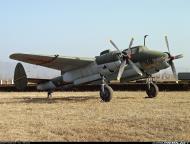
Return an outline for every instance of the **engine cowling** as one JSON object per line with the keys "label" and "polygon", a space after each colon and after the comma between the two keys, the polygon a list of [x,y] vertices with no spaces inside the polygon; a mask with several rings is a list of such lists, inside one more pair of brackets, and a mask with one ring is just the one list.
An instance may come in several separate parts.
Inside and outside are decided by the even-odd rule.
{"label": "engine cowling", "polygon": [[103,53],[101,53],[102,55],[94,57],[96,58],[96,63],[99,65],[107,63],[109,63],[120,60],[119,53],[115,51],[110,51],[106,53],[101,52]]}

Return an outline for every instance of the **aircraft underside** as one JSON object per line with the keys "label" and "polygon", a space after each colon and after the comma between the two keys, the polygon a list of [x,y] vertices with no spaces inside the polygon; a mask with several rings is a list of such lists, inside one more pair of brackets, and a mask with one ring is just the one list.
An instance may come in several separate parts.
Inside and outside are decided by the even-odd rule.
{"label": "aircraft underside", "polygon": [[[53,79],[49,80],[42,80],[38,79],[37,90],[47,91],[48,93],[48,98],[50,98],[52,97],[52,93],[56,88],[61,87],[62,89],[66,89],[71,87],[74,86],[82,84],[88,84],[101,85],[100,92],[100,96],[101,100],[105,102],[109,102],[111,99],[113,95],[113,90],[108,84],[111,80],[116,78],[117,76],[117,72],[112,72],[114,73],[109,73],[108,75],[104,76],[100,74],[101,73],[91,75],[86,77],[77,79],[78,80],[74,80],[74,82],[64,82],[63,80],[64,76],[62,75]],[[124,72],[122,78],[128,81],[139,79],[147,78],[147,87],[146,92],[148,96],[152,98],[157,96],[159,90],[158,89],[157,85],[152,82],[151,75],[149,75],[145,74],[141,76],[136,73],[132,68],[130,68],[125,71]],[[34,82],[34,79],[27,78],[24,68],[21,63],[18,63],[15,69],[14,80],[16,88],[20,90],[24,90],[27,86],[27,83],[33,80]]]}

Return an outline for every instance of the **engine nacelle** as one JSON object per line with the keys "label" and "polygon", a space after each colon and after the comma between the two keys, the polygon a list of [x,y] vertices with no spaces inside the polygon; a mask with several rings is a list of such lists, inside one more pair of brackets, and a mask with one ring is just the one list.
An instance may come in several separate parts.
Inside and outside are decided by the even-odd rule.
{"label": "engine nacelle", "polygon": [[78,79],[74,81],[74,85],[78,85],[91,82],[94,81],[100,80],[101,78],[100,74],[97,74],[89,76],[82,78]]}
{"label": "engine nacelle", "polygon": [[109,50],[109,53],[102,54],[102,55],[94,57],[96,58],[96,63],[99,65],[112,62],[120,60],[119,53],[115,51],[111,51],[111,53]]}
{"label": "engine nacelle", "polygon": [[99,65],[97,66],[101,69],[99,70],[101,74],[105,76],[108,75],[112,74],[117,71],[121,63],[121,61],[120,60],[113,62],[109,63],[101,64],[103,65]]}

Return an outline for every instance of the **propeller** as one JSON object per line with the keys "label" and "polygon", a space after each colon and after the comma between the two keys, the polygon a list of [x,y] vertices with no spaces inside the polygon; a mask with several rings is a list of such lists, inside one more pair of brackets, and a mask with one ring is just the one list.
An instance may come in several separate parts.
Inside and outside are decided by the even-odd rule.
{"label": "propeller", "polygon": [[110,42],[113,46],[115,48],[121,53],[122,53],[120,50],[112,40],[110,40]]}
{"label": "propeller", "polygon": [[169,44],[167,36],[165,36],[165,40],[166,44],[169,54],[170,54],[170,51]]}
{"label": "propeller", "polygon": [[117,80],[121,80],[120,79],[123,73],[125,68],[128,64],[126,64],[126,60],[124,60],[121,64],[119,70],[117,78]]}
{"label": "propeller", "polygon": [[132,38],[129,45],[128,52],[122,51],[120,50],[112,40],[110,40],[110,42],[113,46],[113,47],[117,49],[120,54],[121,58],[122,58],[122,62],[120,66],[117,78],[117,80],[120,80],[126,66],[131,65],[134,70],[140,75],[142,76],[143,75],[140,69],[132,62],[131,57],[131,49],[134,39]]}
{"label": "propeller", "polygon": [[182,54],[174,56],[171,55],[170,50],[169,44],[167,36],[165,36],[165,40],[168,51],[169,58],[168,56],[168,62],[171,67],[175,80],[176,78],[176,83],[178,83],[178,79],[175,66],[173,60],[183,58],[183,55]]}

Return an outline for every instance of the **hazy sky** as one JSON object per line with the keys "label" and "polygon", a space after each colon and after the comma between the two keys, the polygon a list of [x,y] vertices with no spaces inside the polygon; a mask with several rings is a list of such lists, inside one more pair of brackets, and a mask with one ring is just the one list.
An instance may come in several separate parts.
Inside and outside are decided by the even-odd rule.
{"label": "hazy sky", "polygon": [[9,55],[15,52],[32,53],[37,54],[52,55],[56,54],[70,56],[80,56],[93,57],[97,55],[102,51],[106,49],[113,49],[109,42],[109,39],[114,40],[117,45],[122,49],[127,48],[131,37],[135,37],[134,45],[143,45],[143,36],[148,33],[147,46],[155,50],[167,51],[164,39],[164,35],[168,35],[168,37],[172,54],[184,54],[184,58],[175,62],[177,67],[189,67],[190,58],[188,57],[190,52],[190,0],[0,0],[0,61],[9,61]]}

